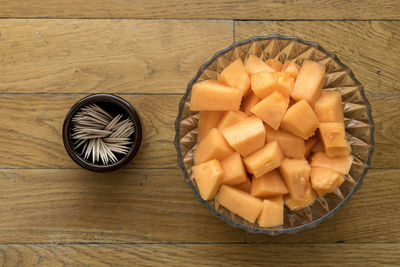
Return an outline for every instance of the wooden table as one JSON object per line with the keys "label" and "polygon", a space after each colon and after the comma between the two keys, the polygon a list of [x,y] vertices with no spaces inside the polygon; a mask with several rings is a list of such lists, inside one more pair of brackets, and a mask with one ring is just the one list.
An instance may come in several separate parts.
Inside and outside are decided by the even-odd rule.
{"label": "wooden table", "polygon": [[[296,265],[400,265],[400,259],[400,75],[400,4],[399,0],[367,1],[362,0],[344,1],[175,1],[175,5],[166,1],[90,0],[30,0],[20,1],[0,0],[0,263],[5,266],[24,265],[54,266],[63,265],[212,265],[248,265],[267,264]],[[350,204],[334,218],[321,224],[317,229],[304,231],[295,235],[268,236],[251,234],[231,227],[215,217],[195,199],[193,192],[187,187],[177,166],[173,138],[178,104],[187,84],[202,63],[208,60],[215,52],[228,46],[234,41],[274,33],[298,36],[307,40],[319,42],[323,47],[336,53],[344,63],[350,67],[364,86],[373,110],[376,146],[371,169]],[[121,96],[138,108],[142,117],[145,138],[139,155],[128,167],[110,174],[92,173],[79,168],[68,156],[62,144],[61,129],[64,117],[73,103],[89,94],[98,92],[113,93]]]}

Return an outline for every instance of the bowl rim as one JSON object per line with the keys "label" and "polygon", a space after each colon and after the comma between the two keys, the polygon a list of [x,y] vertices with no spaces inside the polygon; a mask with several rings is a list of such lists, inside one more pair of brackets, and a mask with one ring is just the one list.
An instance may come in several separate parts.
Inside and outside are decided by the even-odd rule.
{"label": "bowl rim", "polygon": [[[319,43],[304,40],[296,36],[285,36],[276,34],[265,36],[254,36],[246,40],[238,41],[234,42],[228,47],[217,52],[205,63],[201,65],[196,75],[191,79],[187,85],[185,93],[181,99],[179,105],[179,110],[175,122],[175,127],[176,133],[174,141],[175,147],[177,151],[177,159],[179,167],[183,172],[185,181],[194,192],[197,199],[207,207],[211,212],[215,216],[222,219],[230,225],[234,227],[240,228],[252,233],[261,233],[269,235],[289,234],[293,234],[306,229],[312,229],[316,227],[322,222],[331,218],[336,215],[338,211],[349,203],[354,193],[358,191],[362,184],[364,178],[371,166],[371,157],[375,147],[374,138],[374,131],[375,127],[371,113],[371,106],[365,95],[364,88],[356,78],[351,69],[341,62],[335,53],[325,50]],[[281,229],[254,227],[242,224],[234,221],[230,218],[220,213],[206,201],[201,198],[199,192],[189,180],[189,175],[184,166],[180,144],[180,123],[185,102],[191,90],[193,84],[197,81],[204,69],[213,63],[218,57],[239,46],[255,41],[269,40],[267,39],[293,40],[315,48],[329,56],[345,70],[358,87],[367,111],[368,119],[370,126],[370,141],[368,154],[364,169],[359,178],[356,184],[351,191],[342,202],[333,209],[323,216],[315,220],[305,224],[291,228]]]}
{"label": "bowl rim", "polygon": [[[134,107],[125,100],[115,95],[111,94],[97,93],[99,94],[92,94],[85,97],[76,102],[69,110],[64,120],[62,131],[64,147],[71,158],[75,162],[80,166],[88,170],[98,172],[109,172],[114,171],[128,164],[135,156],[138,152],[142,141],[142,127],[139,115]],[[83,106],[100,101],[112,103],[122,108],[132,120],[135,128],[135,134],[133,142],[129,152],[118,161],[108,165],[93,164],[84,160],[79,156],[77,154],[74,148],[69,134],[72,126],[72,118]]]}

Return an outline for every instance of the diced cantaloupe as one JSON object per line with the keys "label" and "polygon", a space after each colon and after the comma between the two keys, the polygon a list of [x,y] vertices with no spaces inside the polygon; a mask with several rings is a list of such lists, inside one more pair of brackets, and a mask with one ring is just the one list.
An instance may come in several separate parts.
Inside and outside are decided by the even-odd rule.
{"label": "diced cantaloupe", "polygon": [[251,189],[250,193],[252,196],[264,198],[264,197],[268,197],[280,195],[284,195],[289,193],[288,189],[277,170],[272,171],[267,173],[261,176],[253,178],[251,185]]}
{"label": "diced cantaloupe", "polygon": [[274,141],[278,142],[283,153],[286,157],[297,158],[301,159],[304,158],[305,148],[305,143],[303,139],[290,133],[280,129],[276,131],[265,124],[266,134],[266,142],[269,143]]}
{"label": "diced cantaloupe", "polygon": [[220,162],[222,168],[224,172],[223,180],[222,182],[223,184],[232,185],[238,185],[247,182],[248,178],[242,159],[239,153],[237,153],[237,152],[226,158]]}
{"label": "diced cantaloupe", "polygon": [[287,74],[282,72],[269,72],[266,71],[257,73],[251,76],[251,88],[255,95],[256,95],[260,98],[264,98],[266,97],[275,91],[279,91],[281,93],[286,97],[289,97],[294,85],[294,79]]}
{"label": "diced cantaloupe", "polygon": [[332,157],[337,157],[348,156],[350,153],[350,147],[345,137],[345,133],[344,124],[339,122],[321,122],[319,126],[320,135],[323,142],[325,152],[327,156]]}
{"label": "diced cantaloupe", "polygon": [[306,158],[310,155],[311,151],[314,146],[318,141],[318,138],[315,136],[314,136],[310,138],[305,141],[305,148],[304,157]]}
{"label": "diced cantaloupe", "polygon": [[302,198],[305,193],[306,189],[311,186],[309,178],[311,168],[309,165],[307,160],[285,158],[279,168],[279,170],[289,190],[290,194],[293,199],[298,199]]}
{"label": "diced cantaloupe", "polygon": [[262,120],[258,118],[254,117],[250,117],[229,127],[221,131],[227,141],[230,145],[232,147],[243,156],[246,156],[250,154],[264,146],[265,142],[265,129]]}
{"label": "diced cantaloupe", "polygon": [[276,168],[279,167],[284,158],[284,156],[277,141],[275,141],[266,145],[262,148],[258,150],[250,155],[244,158],[243,160],[248,171],[256,177],[262,176],[266,173],[271,171]]}
{"label": "diced cantaloupe", "polygon": [[249,56],[245,64],[245,69],[249,75],[252,75],[256,73],[264,71],[275,72],[275,70],[271,67],[268,65],[258,57],[254,55],[249,55]]}
{"label": "diced cantaloupe", "polygon": [[250,194],[251,186],[251,180],[248,178],[246,182],[235,186],[234,187],[238,189],[248,193]]}
{"label": "diced cantaloupe", "polygon": [[304,208],[311,205],[315,200],[317,195],[315,191],[312,188],[310,184],[305,190],[305,191],[302,197],[297,199],[293,198],[290,194],[284,196],[285,203],[287,207],[291,210],[296,210]]}
{"label": "diced cantaloupe", "polygon": [[333,158],[329,158],[326,154],[321,152],[318,152],[312,155],[311,166],[314,167],[321,167],[331,169],[337,172],[342,175],[344,175],[348,173],[351,167],[353,161],[353,157],[351,156],[339,157]]}
{"label": "diced cantaloupe", "polygon": [[322,141],[318,140],[314,146],[312,147],[311,152],[314,153],[321,152],[325,152],[324,147]]}
{"label": "diced cantaloupe", "polygon": [[213,110],[219,111],[234,110],[239,110],[241,104],[242,94],[239,90],[222,84],[214,80],[206,80],[201,82],[194,84],[192,88],[190,104],[190,108],[192,111]]}
{"label": "diced cantaloupe", "polygon": [[339,122],[343,123],[344,117],[342,103],[341,93],[337,91],[326,90],[322,90],[321,95],[315,103],[314,108],[315,114],[316,112],[317,117],[320,122]]}
{"label": "diced cantaloupe", "polygon": [[224,69],[220,74],[218,78],[218,81],[229,86],[234,88],[238,88],[241,92],[244,96],[249,89],[250,87],[250,78],[247,72],[244,67],[242,60],[238,58]]}
{"label": "diced cantaloupe", "polygon": [[229,145],[219,130],[213,127],[207,135],[200,143],[197,147],[194,152],[194,160],[195,164],[200,164],[200,163],[214,159],[222,160],[223,159],[234,153],[234,151]]}
{"label": "diced cantaloupe", "polygon": [[330,169],[318,167],[312,167],[311,170],[310,174],[311,182],[313,189],[318,193],[319,197],[323,197],[325,194],[334,192],[344,181],[344,180],[343,176],[338,173],[337,172]]}
{"label": "diced cantaloupe", "polygon": [[219,192],[216,197],[216,201],[222,206],[229,210],[233,213],[239,216],[252,223],[254,223],[256,219],[260,213],[262,209],[263,205],[262,201],[258,198],[254,197],[247,193],[231,186],[223,185],[220,188]]}
{"label": "diced cantaloupe", "polygon": [[218,130],[222,130],[231,126],[239,122],[244,120],[249,117],[243,112],[241,111],[226,111],[222,116],[217,126]]}
{"label": "diced cantaloupe", "polygon": [[289,107],[290,107],[296,103],[298,102],[294,100],[290,97],[289,100]]}
{"label": "diced cantaloupe", "polygon": [[304,100],[300,100],[300,101],[288,108],[288,109],[283,118],[281,122],[281,128],[285,130],[306,140],[313,135],[316,129],[318,128],[319,124],[318,120],[314,112],[308,102]]}
{"label": "diced cantaloupe", "polygon": [[265,63],[271,67],[277,72],[280,72],[282,69],[283,65],[279,60],[272,58],[267,60],[266,61]]}
{"label": "diced cantaloupe", "polygon": [[255,105],[250,111],[260,118],[267,124],[271,127],[276,130],[279,128],[281,121],[288,107],[289,102],[289,98],[286,97],[277,91],[275,91]]}
{"label": "diced cantaloupe", "polygon": [[222,182],[223,176],[223,171],[220,165],[219,161],[214,159],[194,166],[192,167],[193,175],[199,190],[200,196],[205,200],[209,200],[213,198],[216,194]]}
{"label": "diced cantaloupe", "polygon": [[300,66],[297,65],[294,61],[290,60],[286,60],[283,65],[281,71],[286,73],[292,77],[292,78],[296,79],[300,70]]}
{"label": "diced cantaloupe", "polygon": [[197,143],[200,143],[203,139],[209,132],[212,128],[216,128],[220,120],[223,113],[222,111],[200,111],[199,113],[198,128]]}
{"label": "diced cantaloupe", "polygon": [[297,78],[295,82],[293,90],[291,94],[292,98],[298,101],[303,99],[307,101],[311,105],[313,106],[316,100],[319,98],[321,91],[324,79],[325,70],[325,66],[313,61],[305,60],[300,70]]}
{"label": "diced cantaloupe", "polygon": [[278,196],[276,197],[265,199],[263,201],[263,207],[261,212],[257,219],[257,221],[260,227],[271,227],[276,226],[283,225],[284,221],[284,208],[282,196]]}
{"label": "diced cantaloupe", "polygon": [[242,103],[241,110],[247,114],[248,116],[252,115],[251,108],[257,104],[257,103],[261,101],[261,99],[252,92],[251,92],[249,96],[244,99]]}

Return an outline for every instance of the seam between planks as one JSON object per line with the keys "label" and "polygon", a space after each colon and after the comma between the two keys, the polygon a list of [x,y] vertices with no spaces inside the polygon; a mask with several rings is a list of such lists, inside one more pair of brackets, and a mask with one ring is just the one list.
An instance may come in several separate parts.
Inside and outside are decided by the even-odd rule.
{"label": "seam between planks", "polygon": [[367,21],[400,21],[400,18],[390,19],[379,19],[375,18],[367,19],[249,19],[227,18],[181,18],[177,17],[169,18],[153,18],[149,17],[141,18],[117,17],[108,18],[106,17],[62,17],[40,16],[35,17],[0,17],[0,19],[5,20],[11,19],[20,20],[33,20],[42,19],[57,20],[55,19],[64,20],[96,20],[94,19],[103,20],[160,20],[158,21],[166,20],[170,20],[193,21],[251,21],[272,21],[270,22],[277,21],[362,21],[360,22]]}
{"label": "seam between planks", "polygon": [[57,245],[61,246],[74,245],[150,245],[148,246],[157,245],[194,245],[192,246],[201,245],[289,245],[293,246],[304,245],[364,245],[372,244],[377,245],[390,245],[388,244],[400,245],[400,242],[336,242],[301,242],[297,243],[289,242],[259,242],[234,241],[230,242],[44,242],[16,243],[0,243],[0,246],[23,245],[27,246],[32,245]]}

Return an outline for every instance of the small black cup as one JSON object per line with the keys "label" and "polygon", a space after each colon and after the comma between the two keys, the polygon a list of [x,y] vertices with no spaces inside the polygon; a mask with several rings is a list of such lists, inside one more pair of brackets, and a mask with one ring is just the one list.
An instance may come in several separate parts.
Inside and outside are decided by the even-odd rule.
{"label": "small black cup", "polygon": [[[66,115],[63,126],[63,139],[64,145],[70,157],[80,166],[91,171],[102,172],[108,172],[116,170],[127,164],[134,158],[138,151],[142,140],[142,130],[140,118],[136,110],[125,100],[117,96],[110,94],[94,94],[86,97],[74,104]],[[113,115],[121,114],[125,115],[131,119],[135,127],[135,131],[132,136],[132,142],[130,150],[127,154],[118,159],[118,161],[114,163],[105,165],[92,163],[82,157],[74,148],[72,136],[72,119],[81,108],[91,104],[96,104]]]}

